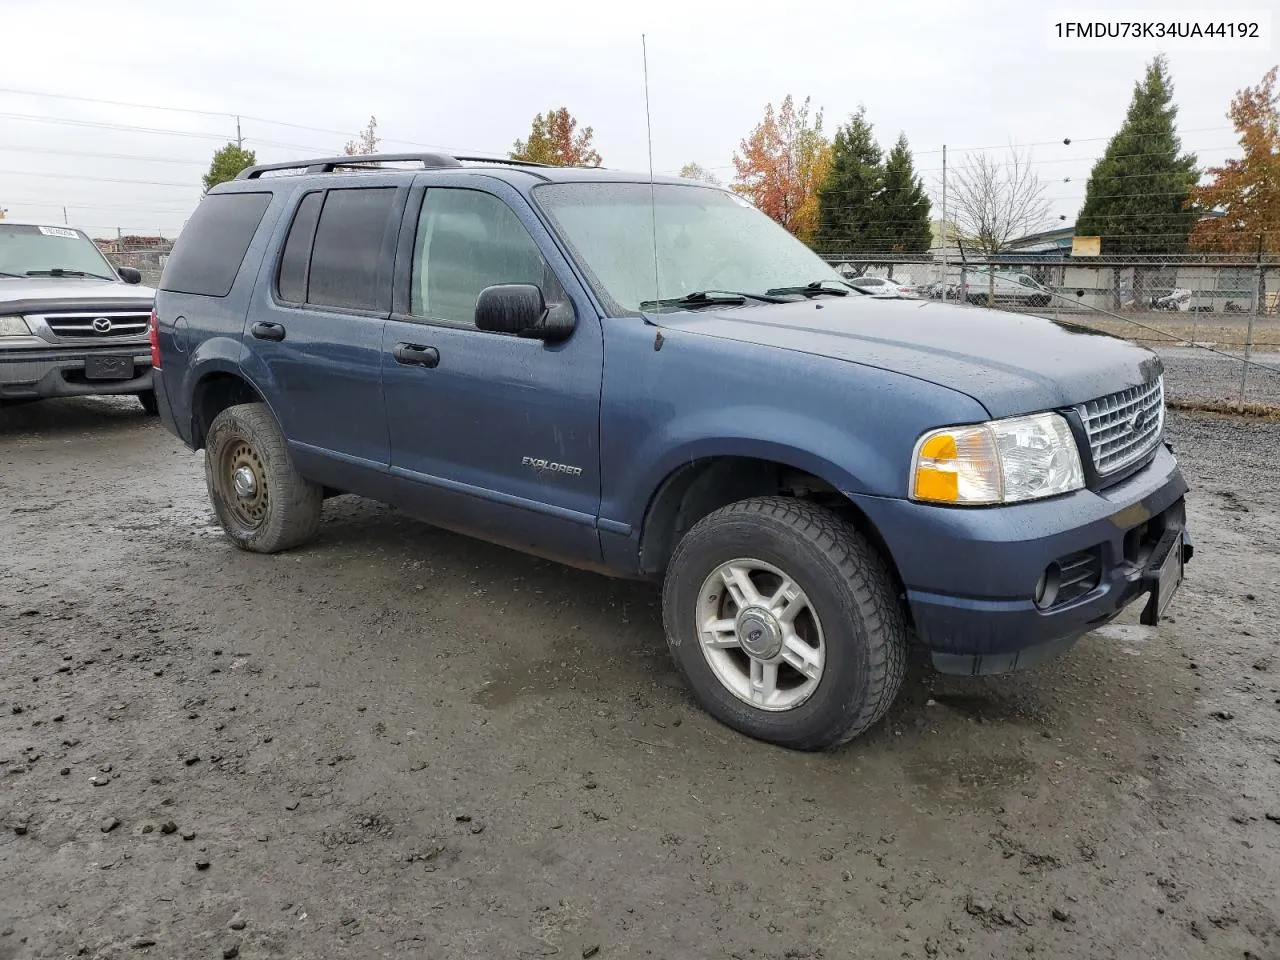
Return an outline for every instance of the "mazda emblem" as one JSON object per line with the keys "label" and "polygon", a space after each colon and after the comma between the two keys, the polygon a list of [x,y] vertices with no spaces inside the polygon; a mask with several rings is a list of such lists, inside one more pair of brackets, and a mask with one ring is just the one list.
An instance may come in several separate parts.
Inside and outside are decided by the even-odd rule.
{"label": "mazda emblem", "polygon": [[98,317],[92,320],[92,328],[96,333],[103,334],[110,332],[112,328],[112,321],[106,317]]}

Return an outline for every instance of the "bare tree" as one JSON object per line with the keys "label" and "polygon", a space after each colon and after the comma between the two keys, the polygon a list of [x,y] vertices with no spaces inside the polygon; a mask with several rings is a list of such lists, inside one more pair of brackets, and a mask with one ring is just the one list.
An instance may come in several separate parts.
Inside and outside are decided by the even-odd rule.
{"label": "bare tree", "polygon": [[698,180],[713,185],[720,186],[720,180],[711,172],[696,162],[691,161],[684,164],[680,169],[679,176],[683,178]]}
{"label": "bare tree", "polygon": [[343,154],[347,156],[355,156],[376,154],[381,139],[377,134],[377,124],[376,117],[371,116],[368,123],[356,139],[347,142],[343,149]]}
{"label": "bare tree", "polygon": [[[1046,185],[1040,180],[1031,164],[1029,156],[1010,146],[1007,159],[996,158],[986,153],[972,154],[956,175],[953,189],[955,217],[961,240],[989,259],[1007,250],[1014,241],[1046,227],[1050,220],[1050,203],[1044,196]],[[995,295],[995,269],[988,269],[988,305],[994,304]]]}

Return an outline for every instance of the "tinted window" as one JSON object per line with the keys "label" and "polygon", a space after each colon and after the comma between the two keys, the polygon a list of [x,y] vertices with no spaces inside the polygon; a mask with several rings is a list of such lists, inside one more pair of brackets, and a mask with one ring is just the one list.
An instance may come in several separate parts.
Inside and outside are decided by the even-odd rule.
{"label": "tinted window", "polygon": [[312,251],[307,303],[338,308],[377,310],[385,297],[380,296],[378,277],[384,238],[395,195],[395,188],[378,188],[335,189],[328,192],[321,213]]}
{"label": "tinted window", "polygon": [[160,286],[163,290],[213,297],[225,297],[230,291],[252,239],[271,199],[271,193],[227,193],[206,196],[191,217],[165,267]]}
{"label": "tinted window", "polygon": [[323,193],[315,192],[306,195],[299,205],[285,243],[280,263],[278,279],[278,292],[281,299],[296,303],[304,302],[306,297],[307,272],[310,259],[311,243],[323,198]]}
{"label": "tinted window", "polygon": [[473,325],[477,297],[486,286],[508,283],[526,283],[541,286],[548,301],[563,299],[562,290],[535,242],[513,211],[501,199],[478,191],[455,189],[432,189],[427,192],[419,220],[415,243],[411,310],[414,315]]}

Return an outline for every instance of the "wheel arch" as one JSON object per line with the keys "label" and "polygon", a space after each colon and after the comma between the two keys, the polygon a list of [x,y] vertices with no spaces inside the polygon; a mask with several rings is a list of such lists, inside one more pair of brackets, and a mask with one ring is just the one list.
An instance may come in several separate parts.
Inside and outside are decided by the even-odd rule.
{"label": "wheel arch", "polygon": [[202,373],[192,389],[191,413],[192,449],[199,450],[203,448],[209,427],[217,416],[228,407],[244,403],[264,403],[270,408],[261,391],[240,371],[215,368]]}
{"label": "wheel arch", "polygon": [[847,496],[841,482],[848,479],[835,467],[813,469],[814,463],[799,464],[800,458],[720,454],[690,460],[669,471],[649,498],[639,536],[639,571],[647,577],[662,575],[680,538],[703,517],[729,504],[752,497],[778,495],[792,496],[827,507],[858,530],[882,556],[902,597],[904,610],[908,614],[902,577],[886,541],[869,517]]}

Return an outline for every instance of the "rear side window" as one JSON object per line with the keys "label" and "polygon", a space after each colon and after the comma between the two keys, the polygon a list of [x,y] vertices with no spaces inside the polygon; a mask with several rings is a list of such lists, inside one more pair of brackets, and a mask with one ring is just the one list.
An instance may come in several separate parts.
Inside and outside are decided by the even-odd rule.
{"label": "rear side window", "polygon": [[230,291],[255,233],[271,200],[271,193],[225,193],[206,196],[191,217],[166,265],[160,285],[163,290],[209,297],[225,297]]}
{"label": "rear side window", "polygon": [[305,303],[311,245],[324,195],[321,191],[306,195],[298,207],[282,252],[278,280],[278,292],[281,299],[295,303]]}
{"label": "rear side window", "polygon": [[396,193],[395,187],[336,189],[328,191],[319,219],[312,248],[306,303],[341,309],[377,310],[385,296],[380,296],[379,272],[383,242]]}

